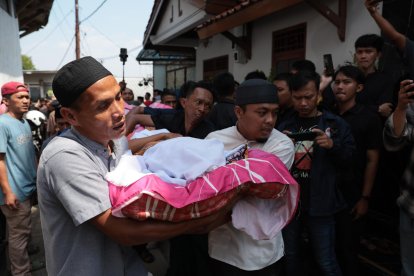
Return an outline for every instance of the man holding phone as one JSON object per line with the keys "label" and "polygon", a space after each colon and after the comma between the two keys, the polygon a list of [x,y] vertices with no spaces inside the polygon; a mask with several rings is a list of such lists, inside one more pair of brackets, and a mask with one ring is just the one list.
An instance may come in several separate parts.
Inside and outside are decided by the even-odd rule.
{"label": "man holding phone", "polygon": [[[312,140],[301,141],[294,139],[295,149],[295,159],[291,170],[292,174],[301,186],[301,203],[297,215],[283,231],[283,235],[285,243],[286,269],[287,275],[305,275],[303,254],[300,250],[301,234],[305,226],[308,230],[314,256],[324,275],[342,275],[337,260],[335,252],[335,224],[334,215],[346,207],[346,203],[337,186],[337,173],[350,163],[356,146],[349,127],[340,117],[326,111],[317,110],[320,77],[317,73],[304,71],[292,76],[290,83],[293,106],[296,112],[293,116],[280,124],[278,129],[289,135],[293,133],[314,132],[317,136]],[[308,139],[313,137],[304,137]]]}
{"label": "man holding phone", "polygon": [[[400,87],[397,107],[386,122],[384,130],[384,143],[387,150],[392,151],[397,151],[402,149],[407,145],[412,145],[414,141],[414,114],[413,101],[414,92],[407,92],[414,88],[414,84],[412,80],[405,80],[401,82]],[[414,168],[414,155],[412,154],[408,165],[403,175],[403,180],[401,186],[401,196],[396,200],[400,208],[400,245],[402,269],[402,275],[414,275],[414,180],[413,176]]]}

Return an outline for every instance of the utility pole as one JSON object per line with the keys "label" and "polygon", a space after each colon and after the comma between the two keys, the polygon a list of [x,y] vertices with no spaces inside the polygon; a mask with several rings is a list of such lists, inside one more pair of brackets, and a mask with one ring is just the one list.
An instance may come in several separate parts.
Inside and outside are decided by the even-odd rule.
{"label": "utility pole", "polygon": [[75,0],[75,35],[76,45],[75,47],[76,59],[80,59],[80,40],[79,23],[79,17],[78,4],[78,0]]}

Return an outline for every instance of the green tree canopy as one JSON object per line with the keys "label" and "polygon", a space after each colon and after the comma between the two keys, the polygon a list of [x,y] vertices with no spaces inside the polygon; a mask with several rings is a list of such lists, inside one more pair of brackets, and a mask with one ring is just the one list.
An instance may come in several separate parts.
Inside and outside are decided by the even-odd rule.
{"label": "green tree canopy", "polygon": [[36,70],[36,69],[32,61],[31,57],[30,57],[26,55],[23,55],[21,56],[22,60],[22,64],[23,70]]}

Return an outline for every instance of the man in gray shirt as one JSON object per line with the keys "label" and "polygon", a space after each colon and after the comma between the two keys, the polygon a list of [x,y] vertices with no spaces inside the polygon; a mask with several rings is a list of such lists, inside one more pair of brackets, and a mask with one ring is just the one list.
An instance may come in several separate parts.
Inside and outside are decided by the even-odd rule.
{"label": "man in gray shirt", "polygon": [[137,221],[125,218],[117,218],[112,215],[107,182],[104,177],[107,172],[113,169],[123,150],[125,128],[124,103],[122,99],[120,87],[111,73],[92,57],[86,57],[70,62],[58,71],[53,82],[53,90],[62,107],[61,114],[72,126],[70,130],[52,140],[42,153],[38,171],[38,194],[46,256],[47,270],[49,275],[147,275],[145,269],[130,246],[157,240],[163,240],[180,234],[206,232],[225,222],[228,218],[229,207],[207,217],[180,223],[172,223],[156,221]]}

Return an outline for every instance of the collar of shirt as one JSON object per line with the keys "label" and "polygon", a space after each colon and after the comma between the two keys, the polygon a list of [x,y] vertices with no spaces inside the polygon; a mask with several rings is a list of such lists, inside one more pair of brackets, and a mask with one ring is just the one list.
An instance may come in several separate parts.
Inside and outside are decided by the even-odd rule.
{"label": "collar of shirt", "polygon": [[82,142],[82,144],[86,147],[91,151],[99,156],[103,157],[103,158],[107,159],[112,156],[111,155],[108,149],[108,147],[104,147],[104,146],[86,137],[81,134],[73,127],[72,126],[71,130],[73,134],[78,140]]}

